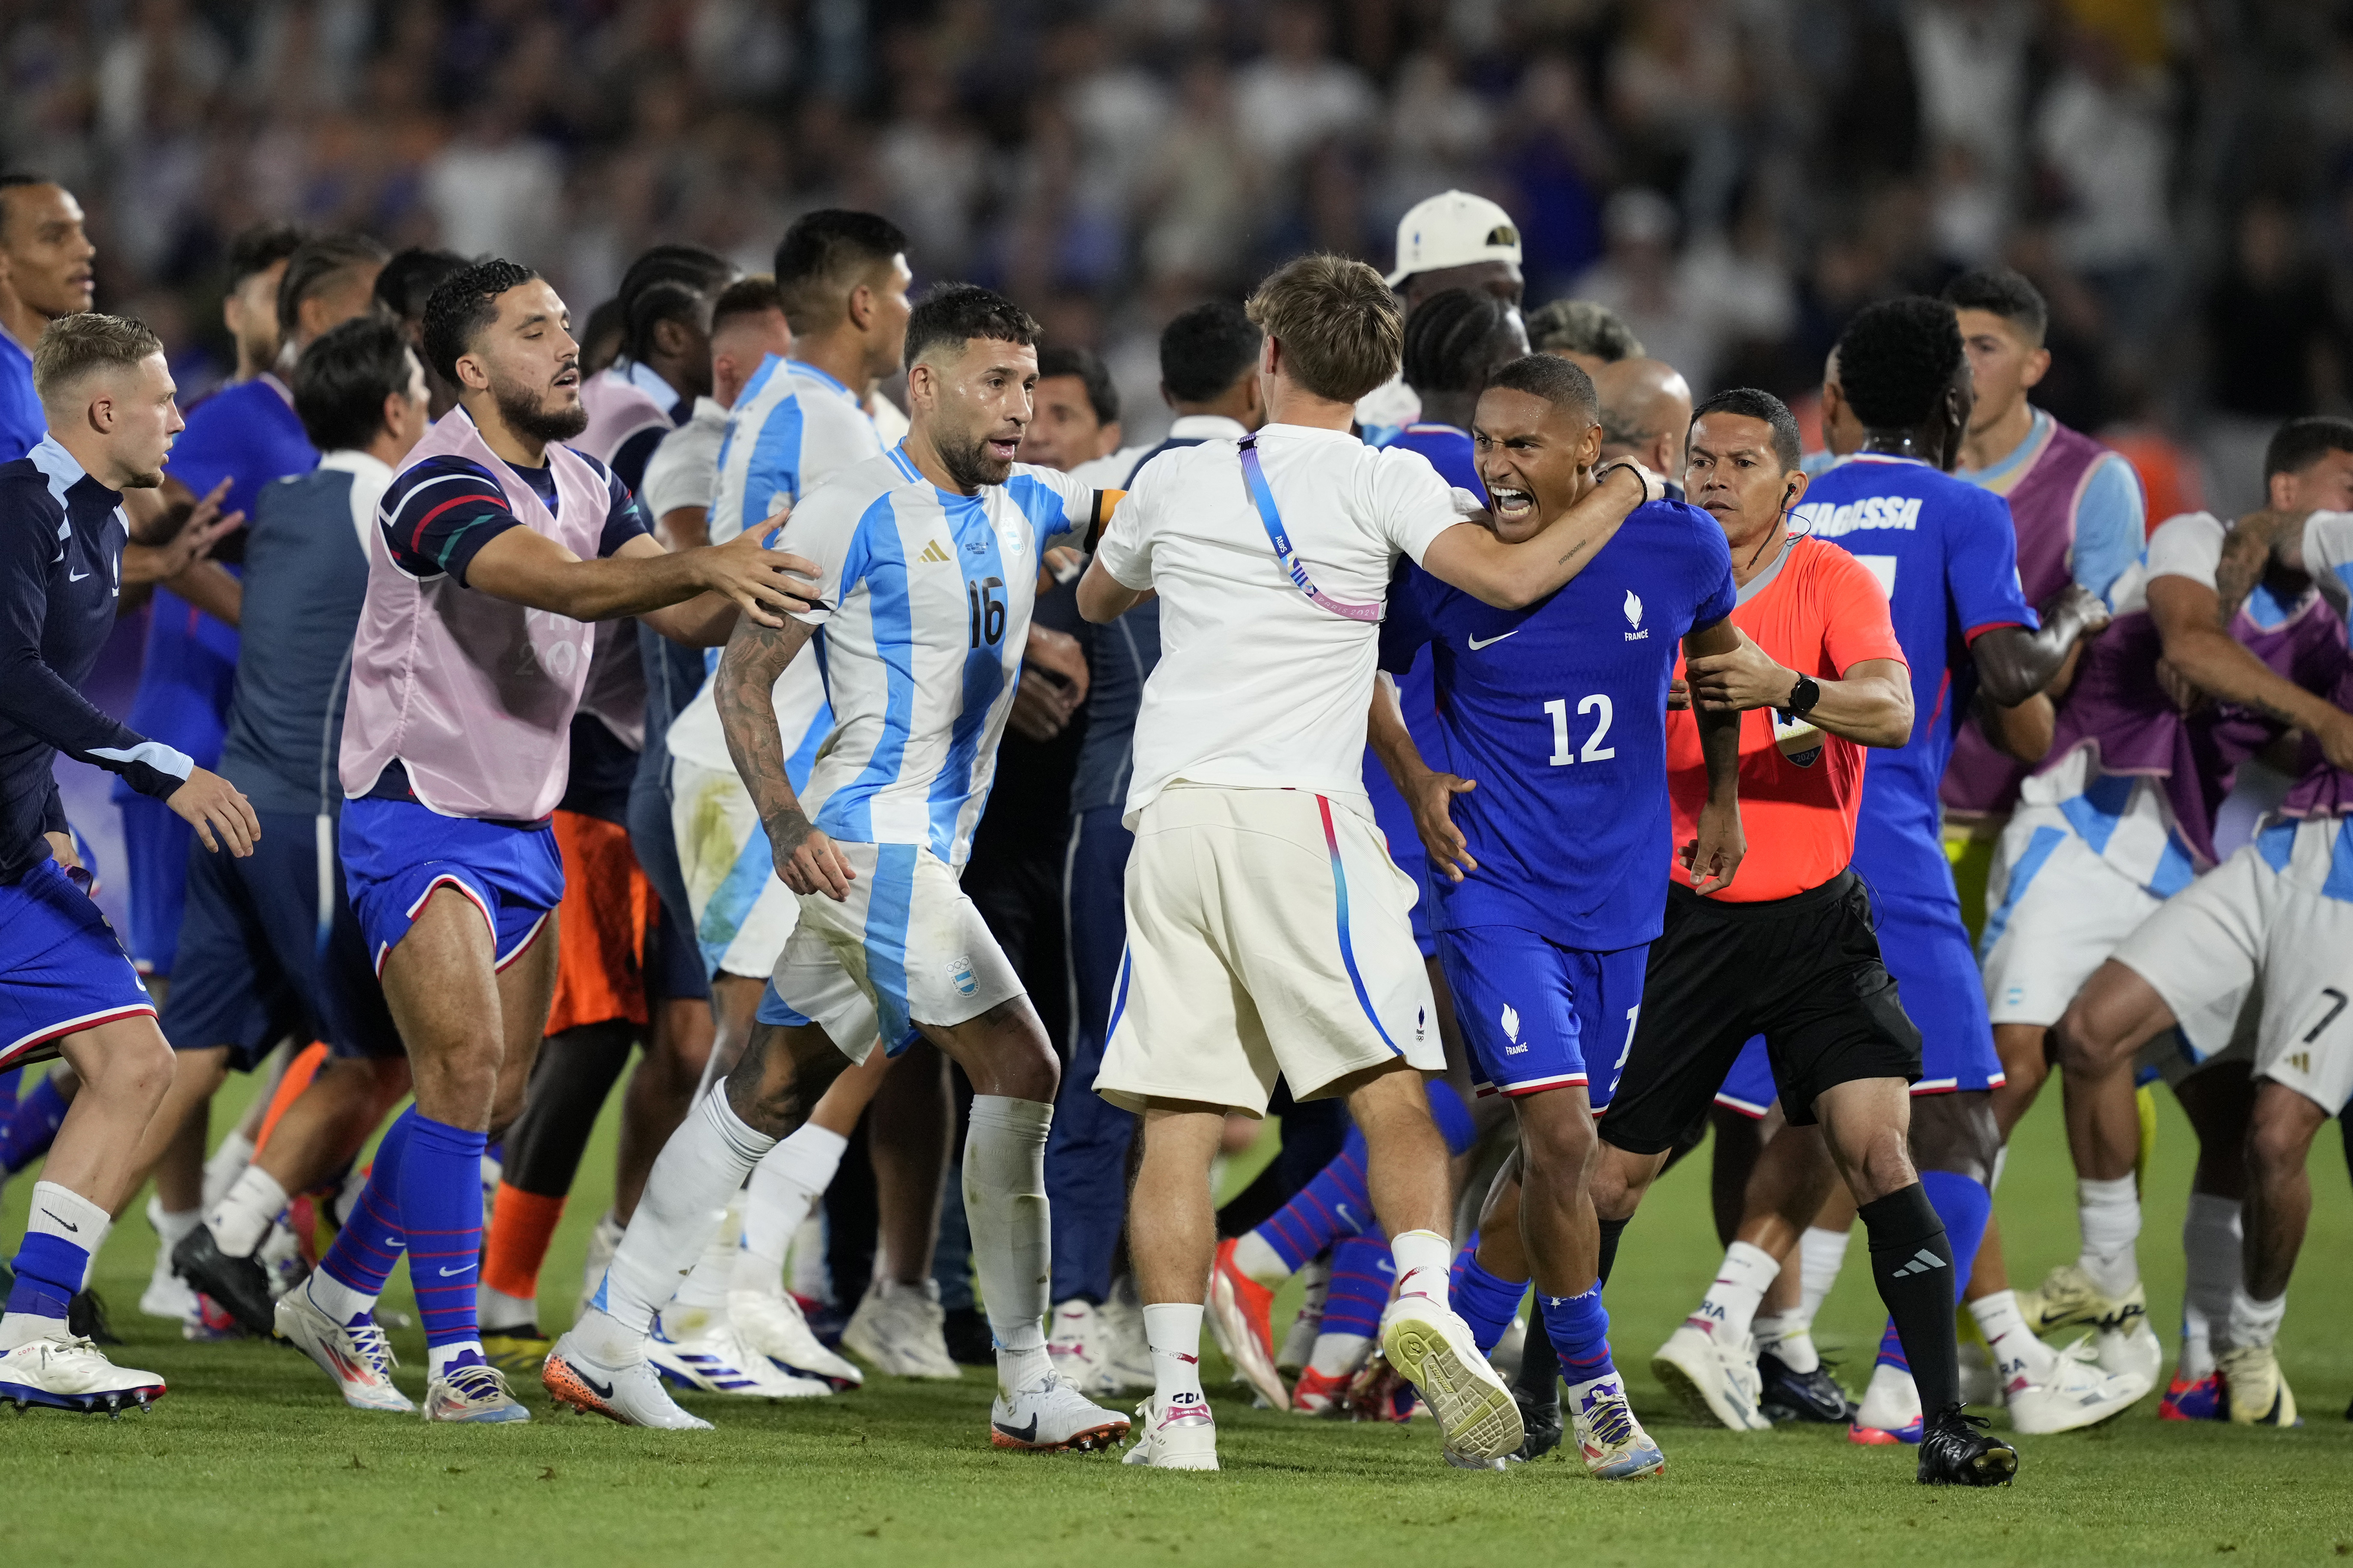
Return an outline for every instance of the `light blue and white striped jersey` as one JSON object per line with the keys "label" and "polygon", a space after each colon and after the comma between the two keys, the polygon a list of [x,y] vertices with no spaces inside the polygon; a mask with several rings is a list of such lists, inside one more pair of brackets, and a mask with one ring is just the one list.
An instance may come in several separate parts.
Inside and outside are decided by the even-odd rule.
{"label": "light blue and white striped jersey", "polygon": [[963,866],[993,777],[997,749],[1019,676],[1044,542],[1093,523],[1105,494],[1060,472],[1016,463],[1008,480],[968,497],[941,490],[922,476],[902,446],[843,473],[800,502],[774,543],[818,564],[820,606],[797,617],[821,628],[812,651],[822,670],[836,725],[818,751],[802,800],[817,828],[841,841],[923,845],[953,868]]}

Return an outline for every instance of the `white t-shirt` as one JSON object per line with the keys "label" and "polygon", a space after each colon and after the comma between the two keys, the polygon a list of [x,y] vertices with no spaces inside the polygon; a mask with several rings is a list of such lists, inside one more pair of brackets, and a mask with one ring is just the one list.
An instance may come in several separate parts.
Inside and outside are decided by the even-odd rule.
{"label": "white t-shirt", "polygon": [[[1361,799],[1366,720],[1377,659],[1378,623],[1353,620],[1313,603],[1279,563],[1266,527],[1245,486],[1236,440],[1222,439],[1165,453],[1147,465],[1105,529],[1097,557],[1118,583],[1159,593],[1161,658],[1146,682],[1135,730],[1134,771],[1124,819],[1131,825],[1165,786],[1176,781],[1235,787],[1291,787]],[[1258,451],[1286,532],[1316,588],[1350,604],[1383,604],[1398,554],[1420,562],[1432,540],[1464,518],[1451,489],[1419,452],[1367,447],[1348,432],[1273,424],[1259,432]]]}
{"label": "white t-shirt", "polygon": [[698,397],[690,421],[665,435],[646,465],[638,495],[653,522],[670,511],[686,507],[702,507],[708,512],[716,493],[719,450],[727,427],[728,409],[710,397]]}

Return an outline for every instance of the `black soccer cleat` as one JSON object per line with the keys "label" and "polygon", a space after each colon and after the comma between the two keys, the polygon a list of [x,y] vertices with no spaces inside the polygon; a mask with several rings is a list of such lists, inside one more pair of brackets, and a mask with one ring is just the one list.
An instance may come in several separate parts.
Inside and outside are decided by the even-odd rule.
{"label": "black soccer cleat", "polygon": [[1514,1384],[1511,1391],[1522,1418],[1525,1434],[1524,1443],[1508,1458],[1514,1462],[1525,1463],[1539,1459],[1557,1447],[1564,1438],[1564,1422],[1556,1383],[1549,1400],[1543,1400]]}
{"label": "black soccer cleat", "polygon": [[69,1329],[71,1334],[90,1340],[98,1345],[120,1345],[123,1342],[111,1330],[104,1300],[96,1290],[85,1289],[69,1299]]}
{"label": "black soccer cleat", "polygon": [[2009,1485],[2017,1470],[2018,1456],[2013,1447],[1988,1434],[1986,1419],[1968,1415],[1964,1406],[1956,1401],[1925,1420],[1916,1476],[1919,1484],[1987,1487]]}
{"label": "black soccer cleat", "polygon": [[275,1300],[270,1291],[268,1270],[253,1257],[237,1258],[222,1253],[207,1225],[200,1224],[176,1245],[172,1256],[173,1268],[187,1283],[225,1309],[247,1333],[266,1340],[275,1335]]}
{"label": "black soccer cleat", "polygon": [[963,1365],[994,1366],[997,1361],[994,1335],[986,1317],[976,1307],[950,1310],[944,1315],[942,1328],[944,1342],[952,1360]]}
{"label": "black soccer cleat", "polygon": [[1813,1372],[1799,1373],[1771,1352],[1763,1352],[1757,1360],[1761,1388],[1760,1410],[1776,1425],[1794,1422],[1841,1424],[1849,1423],[1858,1407],[1832,1375],[1828,1363],[1819,1363]]}

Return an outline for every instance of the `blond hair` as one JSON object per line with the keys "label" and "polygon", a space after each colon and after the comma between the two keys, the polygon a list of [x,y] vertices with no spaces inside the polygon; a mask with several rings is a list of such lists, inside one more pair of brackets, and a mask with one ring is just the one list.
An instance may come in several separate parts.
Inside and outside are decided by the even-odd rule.
{"label": "blond hair", "polygon": [[31,356],[35,388],[46,408],[65,405],[90,373],[115,367],[134,367],[150,355],[163,353],[163,344],[153,331],[136,319],[92,312],[73,313],[52,319],[36,343]]}
{"label": "blond hair", "polygon": [[1377,272],[1365,263],[1335,255],[1317,254],[1295,258],[1265,279],[1245,305],[1250,320],[1281,343],[1284,369],[1293,381],[1320,398],[1352,403],[1388,381],[1398,371],[1403,340],[1403,320],[1397,296]]}

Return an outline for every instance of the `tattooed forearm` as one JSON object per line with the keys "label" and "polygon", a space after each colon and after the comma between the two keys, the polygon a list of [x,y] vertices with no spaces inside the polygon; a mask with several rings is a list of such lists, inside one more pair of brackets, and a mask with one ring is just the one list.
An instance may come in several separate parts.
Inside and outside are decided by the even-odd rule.
{"label": "tattooed forearm", "polygon": [[772,695],[776,681],[807,641],[812,628],[789,619],[780,627],[763,627],[746,617],[740,620],[724,650],[713,680],[713,695],[731,757],[773,839],[777,830],[800,815],[797,795],[786,774],[786,755]]}
{"label": "tattooed forearm", "polygon": [[2226,538],[2216,571],[2216,589],[2220,600],[2221,626],[2229,627],[2246,596],[2274,563],[2284,542],[2294,538],[2298,544],[2306,513],[2263,510],[2239,519]]}

